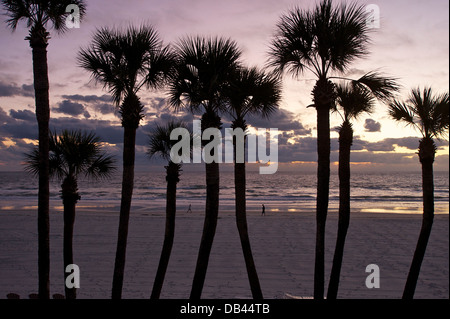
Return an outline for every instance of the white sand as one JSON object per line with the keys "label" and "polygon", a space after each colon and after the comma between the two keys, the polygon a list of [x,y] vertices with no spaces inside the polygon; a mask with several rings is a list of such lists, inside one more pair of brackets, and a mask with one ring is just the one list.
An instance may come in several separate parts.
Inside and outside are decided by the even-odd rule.
{"label": "white sand", "polygon": [[[421,215],[354,213],[348,234],[338,298],[400,298],[415,247],[421,224]],[[268,213],[264,218],[255,213],[248,214],[249,228],[255,261],[265,298],[284,298],[286,293],[295,296],[313,296],[315,222],[314,213]],[[118,224],[118,212],[99,211],[95,212],[79,211],[76,219],[74,243],[74,260],[81,270],[81,287],[78,292],[78,298],[110,298]],[[0,298],[5,298],[7,293],[14,292],[24,297],[37,291],[37,231],[36,214],[32,211],[0,211]],[[133,212],[130,222],[126,269],[123,294],[123,298],[149,298],[159,259],[163,236],[165,219],[163,214],[141,210]],[[251,298],[245,267],[233,213],[221,211],[202,298]],[[189,298],[203,222],[203,213],[187,214],[183,211],[178,214],[175,242],[161,298]],[[437,215],[423,264],[415,296],[417,298],[449,298],[449,215]],[[63,292],[62,241],[62,213],[51,214],[51,294]],[[326,268],[326,284],[328,280],[334,250],[337,221],[337,213],[330,213],[327,225]],[[380,269],[381,288],[369,289],[364,285],[368,274],[365,270],[368,264],[377,264]]]}

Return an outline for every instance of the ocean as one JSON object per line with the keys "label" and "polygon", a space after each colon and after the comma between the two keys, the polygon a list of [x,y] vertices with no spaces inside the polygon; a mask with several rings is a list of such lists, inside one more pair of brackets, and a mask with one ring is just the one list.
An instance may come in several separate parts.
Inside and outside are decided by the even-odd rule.
{"label": "ocean", "polygon": [[[352,209],[361,212],[404,213],[422,213],[422,189],[420,173],[369,173],[353,172],[351,182],[351,191]],[[265,204],[267,213],[313,211],[315,207],[316,193],[316,176],[314,172],[278,172],[272,175],[261,175],[257,172],[247,171],[247,209],[249,213],[261,211],[261,205]],[[37,204],[37,179],[24,172],[0,172],[0,210],[34,209]],[[164,212],[166,187],[165,172],[136,172],[133,199],[134,210]],[[92,181],[81,179],[78,184],[81,197],[78,208],[110,209],[120,206],[121,176],[118,172],[112,179],[101,181]],[[181,212],[186,211],[191,204],[193,211],[203,211],[206,193],[204,172],[184,171],[181,176],[177,191],[177,209]],[[435,201],[436,213],[449,214],[449,172],[435,172]],[[230,211],[234,209],[234,176],[232,171],[221,171],[220,209]],[[338,175],[334,173],[330,177],[330,211],[336,211],[338,207],[339,191]],[[51,205],[59,210],[63,206],[60,197],[60,181],[51,181],[50,193]]]}

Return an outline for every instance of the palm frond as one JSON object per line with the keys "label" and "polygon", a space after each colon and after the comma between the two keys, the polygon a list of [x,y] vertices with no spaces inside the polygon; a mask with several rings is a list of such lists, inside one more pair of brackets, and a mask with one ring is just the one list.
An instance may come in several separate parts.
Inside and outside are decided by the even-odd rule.
{"label": "palm frond", "polygon": [[435,106],[432,113],[433,123],[431,130],[434,137],[439,138],[448,139],[449,133],[449,93],[445,93],[436,97],[435,102]]}
{"label": "palm frond", "polygon": [[173,79],[175,74],[176,56],[169,46],[167,46],[154,53],[147,62],[147,66],[144,84],[149,88],[157,89],[167,84],[169,79]]}
{"label": "palm frond", "polygon": [[399,121],[403,121],[407,123],[405,124],[412,125],[416,125],[414,112],[412,111],[408,105],[396,100],[395,100],[389,104],[389,108],[388,110],[389,114],[394,120]]}
{"label": "palm frond", "polygon": [[315,62],[313,58],[313,47],[314,43],[313,22],[311,14],[297,7],[281,17],[277,25],[277,33],[271,43],[269,51],[269,59],[268,66],[273,67],[276,74],[281,75],[285,70],[296,76],[303,72],[306,68],[311,70],[315,73],[319,67]]}
{"label": "palm frond", "polygon": [[327,65],[324,71],[327,73],[329,69],[334,71],[343,72],[346,70],[351,62],[368,54],[367,46],[370,42],[369,37],[369,30],[367,22],[367,14],[365,9],[365,5],[355,2],[348,4],[344,2],[338,7],[333,10],[328,8],[332,6],[332,0],[323,0],[324,7],[331,11],[328,24],[325,24],[325,28],[320,28],[320,34],[323,36],[324,40],[320,42],[319,51],[319,55],[323,61],[326,61]]}
{"label": "palm frond", "polygon": [[107,179],[111,178],[113,174],[117,169],[115,165],[115,161],[114,157],[105,154],[101,154],[94,159],[89,167],[87,168],[85,173],[86,177],[96,180]]}
{"label": "palm frond", "polygon": [[109,30],[104,28],[96,31],[90,46],[80,50],[77,58],[79,66],[90,72],[93,79],[98,83],[102,83],[104,88],[108,88],[116,105],[119,105],[126,92],[126,74],[124,65],[120,65],[120,61],[123,61],[122,57],[123,57],[121,45],[114,30]]}
{"label": "palm frond", "polygon": [[66,23],[66,19],[69,14],[66,9],[69,4],[78,5],[80,22],[83,18],[86,11],[86,5],[84,0],[2,0],[1,3],[8,17],[6,22],[11,29],[15,30],[18,24],[21,20],[25,20],[27,28],[38,25],[45,27],[51,22],[51,27],[59,33],[67,31]]}
{"label": "palm frond", "polygon": [[29,153],[24,154],[25,158],[24,165],[25,170],[29,173],[34,176],[38,176],[39,172],[39,152],[38,148],[34,147]]}
{"label": "palm frond", "polygon": [[421,127],[424,136],[431,137],[433,129],[434,124],[432,115],[435,105],[435,101],[430,87],[426,87],[422,90],[419,88],[415,88],[411,90],[410,96],[408,100],[410,107],[413,111],[417,117]]}
{"label": "palm frond", "polygon": [[15,30],[20,20],[27,20],[27,27],[29,27],[34,23],[32,22],[33,18],[31,9],[29,6],[28,1],[22,0],[2,0],[1,3],[3,8],[6,12],[6,16],[8,17],[6,21],[7,25],[13,30]]}
{"label": "palm frond", "polygon": [[362,86],[369,89],[375,97],[381,101],[386,103],[390,101],[394,97],[395,93],[399,91],[400,87],[397,82],[397,79],[389,77],[387,77],[376,71],[372,71],[365,74],[360,78],[356,80],[352,81],[353,86]]}

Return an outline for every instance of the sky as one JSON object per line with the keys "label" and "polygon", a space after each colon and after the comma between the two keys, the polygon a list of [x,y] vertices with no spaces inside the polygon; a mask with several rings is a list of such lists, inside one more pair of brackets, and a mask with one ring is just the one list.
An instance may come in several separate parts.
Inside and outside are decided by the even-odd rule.
{"label": "sky", "polygon": [[[102,86],[91,80],[89,73],[79,67],[76,60],[79,50],[89,44],[96,29],[103,27],[125,27],[132,25],[148,24],[153,26],[166,44],[175,43],[185,36],[195,35],[210,36],[222,36],[236,41],[243,52],[242,63],[248,66],[265,67],[268,59],[268,49],[280,17],[294,7],[313,8],[317,1],[309,0],[230,0],[226,1],[208,0],[131,0],[127,1],[97,0],[87,2],[87,13],[79,29],[71,29],[62,35],[52,31],[48,51],[50,88],[51,130],[60,131],[65,128],[93,131],[103,139],[105,150],[121,160],[123,133],[118,115],[107,91]],[[449,92],[449,2],[445,0],[418,1],[394,0],[359,1],[363,5],[376,4],[380,13],[380,27],[372,30],[369,56],[353,62],[344,76],[357,78],[370,71],[377,70],[389,76],[397,78],[401,88],[397,99],[405,100],[412,88],[430,86],[437,93]],[[23,170],[24,154],[36,144],[37,126],[35,115],[31,49],[25,39],[28,31],[22,22],[14,33],[6,26],[5,10],[0,10],[0,171]],[[316,111],[306,107],[312,103],[311,92],[315,82],[314,75],[306,72],[296,79],[286,74],[283,78],[283,96],[277,112],[269,120],[252,117],[248,121],[253,128],[279,128],[279,169],[314,170],[316,166]],[[375,112],[354,122],[355,137],[351,158],[353,170],[374,171],[420,171],[420,164],[416,153],[420,137],[420,133],[389,119],[386,105],[377,104]],[[189,123],[194,119],[191,115],[183,112],[175,113],[166,103],[167,92],[142,90],[139,95],[145,106],[145,118],[137,132],[136,153],[136,170],[144,170],[163,167],[160,162],[146,158],[148,133],[156,125],[178,116]],[[334,113],[331,117],[331,158],[333,171],[337,168],[338,154],[338,135],[335,128],[341,124],[340,116]],[[437,141],[438,150],[434,170],[448,171],[449,159],[448,141]]]}

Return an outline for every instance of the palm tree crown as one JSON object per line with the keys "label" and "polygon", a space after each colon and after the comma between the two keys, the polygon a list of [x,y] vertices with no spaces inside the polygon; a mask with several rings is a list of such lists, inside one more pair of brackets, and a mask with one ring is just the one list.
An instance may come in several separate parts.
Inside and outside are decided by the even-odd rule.
{"label": "palm tree crown", "polygon": [[[173,68],[173,56],[168,46],[164,47],[157,32],[151,26],[143,26],[139,28],[129,27],[125,32],[115,29],[102,28],[95,33],[91,46],[81,50],[78,59],[80,66],[89,71],[95,81],[102,82],[109,90],[115,103],[119,105],[128,98],[136,97],[138,91],[145,85],[149,88],[157,89],[163,86],[171,73]],[[141,119],[142,105],[141,109],[135,110],[129,114],[121,107],[122,116],[133,116]]]}
{"label": "palm tree crown", "polygon": [[419,131],[424,138],[433,138],[448,137],[449,121],[449,96],[448,92],[440,95],[434,95],[431,88],[425,88],[421,91],[420,87],[415,89],[413,89],[408,99],[404,102],[394,100],[389,106],[389,113],[395,120],[404,122],[405,124],[413,127]]}
{"label": "palm tree crown", "polygon": [[237,67],[241,52],[237,47],[236,43],[230,39],[216,38],[189,37],[180,41],[176,49],[178,56],[177,74],[170,87],[170,104],[176,108],[186,107],[193,112],[201,110],[216,113],[225,108],[223,90],[233,71]]}
{"label": "palm tree crown", "polygon": [[373,112],[374,105],[374,100],[372,94],[367,90],[363,90],[357,87],[353,87],[350,85],[342,84],[344,85],[337,85],[336,88],[337,95],[336,104],[342,108],[343,114],[343,120],[348,122],[352,119],[357,119],[361,114],[365,112],[369,114]]}
{"label": "palm tree crown", "polygon": [[228,102],[228,106],[225,112],[233,119],[233,126],[239,126],[245,130],[247,126],[243,122],[246,115],[251,114],[259,115],[263,117],[268,118],[272,113],[276,111],[279,102],[281,98],[281,83],[275,74],[267,74],[255,68],[244,68],[242,67],[237,69],[226,91]]}
{"label": "palm tree crown", "polygon": [[[53,133],[50,137],[50,176],[57,178],[58,180],[62,180],[68,176],[76,178],[80,175],[94,179],[109,178],[115,169],[114,164],[114,159],[101,151],[101,145],[100,138],[92,133],[87,133],[80,131],[72,131],[64,130],[60,135]],[[37,147],[27,157],[27,169],[34,174],[37,174],[39,169],[39,156]]]}
{"label": "palm tree crown", "polygon": [[365,7],[356,3],[348,5],[344,3],[339,7],[333,8],[331,0],[323,0],[313,11],[306,11],[297,7],[282,17],[278,25],[278,32],[272,43],[270,51],[271,59],[270,63],[280,75],[286,69],[296,76],[308,69],[319,78],[326,78],[330,71],[343,72],[354,59],[359,58],[367,54],[368,34],[369,30],[366,21]]}

